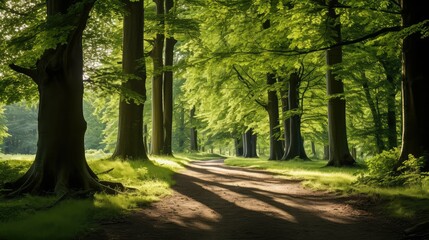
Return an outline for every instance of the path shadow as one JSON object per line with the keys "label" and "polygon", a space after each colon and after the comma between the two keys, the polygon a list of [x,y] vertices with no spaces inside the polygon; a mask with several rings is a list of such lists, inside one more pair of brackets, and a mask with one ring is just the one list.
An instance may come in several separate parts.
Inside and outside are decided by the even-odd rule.
{"label": "path shadow", "polygon": [[[329,209],[329,206],[336,206],[340,197],[332,195],[328,196],[320,194],[282,193],[262,188],[260,184],[268,183],[287,188],[298,182],[281,179],[277,179],[263,171],[230,167],[226,167],[218,161],[192,162],[187,168],[188,170],[175,175],[176,185],[172,188],[186,200],[191,201],[196,201],[212,212],[208,216],[203,214],[180,215],[179,208],[187,208],[181,201],[177,201],[178,206],[171,206],[170,212],[165,216],[159,215],[157,219],[148,211],[142,212],[145,222],[141,227],[145,229],[142,239],[158,239],[197,240],[214,239],[218,240],[251,239],[274,239],[307,240],[343,239],[390,240],[401,239],[401,233],[387,222],[378,221],[370,216],[361,215],[357,218],[346,214],[340,215],[331,213],[342,209]],[[201,211],[201,207],[196,207],[195,212]],[[249,202],[254,206],[249,206],[246,200],[253,200]],[[247,181],[246,186],[239,185]],[[171,219],[161,219],[165,217]]]}

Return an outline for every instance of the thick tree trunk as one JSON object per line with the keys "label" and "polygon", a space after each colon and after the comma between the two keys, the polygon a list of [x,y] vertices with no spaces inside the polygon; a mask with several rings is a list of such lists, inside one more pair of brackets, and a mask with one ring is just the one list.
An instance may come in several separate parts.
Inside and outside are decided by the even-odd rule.
{"label": "thick tree trunk", "polygon": [[[163,58],[164,38],[164,34],[157,33],[155,39],[152,51],[151,52],[151,56],[153,60],[153,69],[152,92],[152,155],[162,155],[164,146],[164,133],[163,106]],[[156,4],[156,11],[157,15],[161,18],[164,13],[164,0],[153,0]],[[160,25],[163,29],[164,21],[160,21]]]}
{"label": "thick tree trunk", "polygon": [[[144,58],[143,45],[143,1],[132,2],[128,0],[124,0],[125,2],[126,12],[123,23],[123,71],[125,75],[135,75],[138,79],[132,78],[127,80],[121,86],[127,90],[140,94],[143,101],[146,97],[146,91],[145,87],[146,73]],[[148,158],[143,140],[143,114],[144,102],[132,99],[126,99],[126,96],[121,96],[119,108],[118,137],[115,150],[111,158],[132,159],[139,159],[148,160]]]}
{"label": "thick tree trunk", "polygon": [[[402,58],[402,104],[403,120],[401,153],[399,159],[402,162],[407,159],[409,154],[411,154],[416,157],[425,157],[425,164],[422,170],[429,171],[429,116],[427,113],[427,107],[429,104],[429,76],[428,65],[426,60],[429,55],[429,37],[422,38],[422,32],[415,32],[403,40]],[[403,27],[407,27],[429,19],[429,11],[422,6],[421,2],[417,1],[409,1],[401,0],[402,14]]]}
{"label": "thick tree trunk", "polygon": [[235,154],[237,156],[243,156],[243,142],[241,137],[239,138],[234,138]]}
{"label": "thick tree trunk", "polygon": [[[342,61],[342,46],[336,46],[326,51],[326,61],[328,68],[326,76],[327,82],[327,94],[329,98],[328,103],[328,123],[329,145],[329,160],[327,165],[332,166],[337,166],[354,165],[355,161],[351,155],[349,150],[346,131],[346,103],[344,97],[344,88],[342,80],[334,72],[332,68],[341,63]],[[339,22],[339,17],[335,12],[335,5],[338,5],[338,0],[328,0],[328,17],[329,23],[336,35],[335,40],[336,44],[341,42],[341,26]]]}
{"label": "thick tree trunk", "polygon": [[257,157],[256,144],[256,140],[257,138],[252,129],[250,129],[244,133],[243,136],[243,157],[248,158],[252,158]]}
{"label": "thick tree trunk", "polygon": [[[16,71],[30,76],[38,86],[39,93],[38,134],[38,144],[35,160],[29,170],[18,180],[5,186],[10,189],[10,196],[26,193],[37,194],[54,194],[63,195],[74,191],[79,192],[87,192],[105,190],[115,192],[114,190],[101,184],[94,173],[89,167],[85,159],[84,136],[86,129],[86,122],[83,116],[83,69],[82,34],[94,2],[85,0],[80,10],[69,23],[77,27],[70,32],[66,43],[58,44],[55,49],[47,49],[37,62],[35,70],[25,69],[15,65],[10,66]],[[47,15],[65,14],[70,7],[74,7],[71,1],[53,0],[47,0]],[[74,4],[79,4],[84,1],[78,1]]]}
{"label": "thick tree trunk", "polygon": [[289,81],[288,96],[288,101],[289,111],[295,111],[289,119],[290,119],[289,130],[288,128],[290,142],[289,142],[287,152],[282,156],[282,160],[290,160],[295,158],[299,158],[305,160],[309,160],[305,152],[301,135],[301,128],[300,130],[301,122],[301,114],[299,108],[299,90],[300,78],[297,72],[291,74]]}

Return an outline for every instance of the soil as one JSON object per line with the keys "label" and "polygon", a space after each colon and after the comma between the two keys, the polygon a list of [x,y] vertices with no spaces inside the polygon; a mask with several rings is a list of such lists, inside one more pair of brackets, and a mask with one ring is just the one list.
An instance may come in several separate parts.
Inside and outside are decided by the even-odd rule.
{"label": "soil", "polygon": [[376,210],[376,203],[363,196],[344,196],[339,194],[320,191],[314,191],[303,188],[299,181],[287,180],[263,171],[225,166],[222,159],[210,161],[197,161],[190,163],[187,169],[174,176],[176,183],[173,187],[174,191],[172,195],[150,205],[137,210],[122,221],[102,224],[100,229],[79,239],[84,240],[228,240],[253,239],[312,240],[340,239],[353,240],[391,240],[410,239],[404,237],[404,231],[410,224],[388,218]]}

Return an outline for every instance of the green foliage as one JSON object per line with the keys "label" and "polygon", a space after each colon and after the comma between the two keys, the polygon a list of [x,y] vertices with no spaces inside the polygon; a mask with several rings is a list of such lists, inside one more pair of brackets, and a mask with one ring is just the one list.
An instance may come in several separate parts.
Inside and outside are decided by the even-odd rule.
{"label": "green foliage", "polygon": [[25,154],[33,154],[36,152],[37,142],[38,137],[37,134],[37,107],[33,106],[23,103],[19,103],[15,104],[6,106],[6,110],[4,114],[6,120],[6,124],[8,136],[4,140],[3,144],[2,149],[4,153],[13,154],[13,153],[18,154],[18,153]]}
{"label": "green foliage", "polygon": [[380,154],[368,159],[365,161],[368,167],[368,172],[364,173],[360,173],[356,183],[384,187],[413,186],[422,187],[425,182],[429,183],[429,178],[427,173],[421,172],[421,169],[424,163],[424,157],[417,158],[411,155],[409,155],[407,160],[403,161],[398,168],[399,150],[396,148],[388,151],[384,151]]}

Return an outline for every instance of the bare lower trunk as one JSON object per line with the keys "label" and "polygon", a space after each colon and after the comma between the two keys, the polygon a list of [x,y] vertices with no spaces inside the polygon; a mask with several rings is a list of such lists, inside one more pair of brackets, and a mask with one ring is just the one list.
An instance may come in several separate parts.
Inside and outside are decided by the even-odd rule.
{"label": "bare lower trunk", "polygon": [[139,79],[127,79],[122,85],[123,88],[136,93],[140,95],[141,101],[134,99],[127,99],[123,96],[121,96],[119,108],[118,138],[115,150],[111,158],[134,159],[141,159],[146,160],[148,159],[143,139],[143,110],[146,91],[145,87],[146,71],[143,59],[143,5],[142,1],[132,2],[126,0],[126,7],[127,13],[124,17],[123,62],[123,72],[126,74],[132,74]]}
{"label": "bare lower trunk", "polygon": [[[333,68],[342,62],[342,46],[337,46],[326,51],[326,61],[328,68],[326,76],[327,82],[328,108],[328,123],[329,145],[329,157],[328,166],[338,166],[351,165],[355,164],[355,161],[351,155],[348,146],[346,127],[346,104],[344,96],[344,88],[343,83]],[[338,22],[340,17],[335,12],[335,6],[339,2],[336,0],[329,0],[328,19],[333,30],[337,35],[335,39],[337,43],[341,43],[341,26]]]}
{"label": "bare lower trunk", "polygon": [[[429,38],[423,37],[419,31],[406,37],[403,41],[402,62],[403,77],[402,82],[402,101],[403,120],[402,141],[401,154],[399,160],[401,162],[408,159],[409,153],[418,158],[422,156],[426,159],[422,170],[429,170],[429,116],[427,113],[427,107],[429,103],[429,73],[426,60],[429,55]],[[421,3],[416,1],[407,1],[401,0],[402,12],[402,21],[405,28],[425,20],[429,20],[429,12],[421,6]]]}

